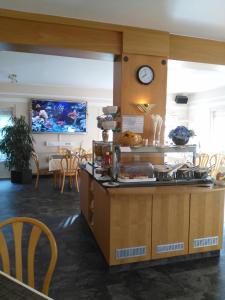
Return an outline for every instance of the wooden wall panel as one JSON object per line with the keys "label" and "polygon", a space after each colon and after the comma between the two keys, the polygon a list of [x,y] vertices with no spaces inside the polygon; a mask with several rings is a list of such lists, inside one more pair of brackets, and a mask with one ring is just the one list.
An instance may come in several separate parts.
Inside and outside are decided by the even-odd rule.
{"label": "wooden wall panel", "polygon": [[197,62],[215,64],[225,64],[225,42],[222,42],[204,39],[189,37],[174,35],[170,35],[170,53],[169,58],[171,59]]}
{"label": "wooden wall panel", "polygon": [[[224,191],[218,191],[213,193],[207,192],[199,194],[195,193],[191,193],[190,212],[190,228],[189,249],[190,253],[194,253],[205,252],[222,248],[223,232],[224,208]],[[213,237],[218,235],[219,239],[219,244],[216,246],[212,246],[197,248],[193,248],[193,243],[194,239],[198,239],[208,237]]]}
{"label": "wooden wall panel", "polygon": [[[162,64],[162,60],[165,60],[165,57],[161,57],[142,55],[136,55],[124,53],[120,62],[116,62],[117,66],[117,72],[114,73],[114,78],[119,76],[118,73],[120,70],[121,74],[121,80],[120,85],[114,85],[114,103],[120,103],[121,110],[121,114],[126,115],[138,115],[143,114],[137,109],[136,104],[139,103],[155,103],[156,107],[149,113],[145,115],[145,119],[144,132],[143,136],[150,139],[152,142],[153,134],[153,129],[152,122],[150,116],[151,113],[159,113],[165,120],[166,102],[167,71],[167,65]],[[155,76],[154,81],[149,85],[144,85],[139,83],[136,76],[137,69],[142,65],[146,65],[144,64],[149,65],[153,68]],[[123,60],[125,56],[129,57],[127,63]],[[161,137],[162,137],[161,142],[163,142],[163,134],[164,128],[163,126]]]}
{"label": "wooden wall panel", "polygon": [[139,29],[125,29],[123,32],[123,53],[137,54],[152,55],[169,57],[169,33],[155,30]]}
{"label": "wooden wall panel", "polygon": [[[174,193],[169,195],[161,194],[154,194],[153,198],[152,227],[152,258],[154,259],[175,256],[181,255],[188,254],[188,244],[189,222],[189,194],[178,194]],[[180,242],[184,242],[184,250],[178,251],[174,251],[162,253],[157,253],[156,247],[160,245],[165,245]]]}
{"label": "wooden wall panel", "polygon": [[93,230],[95,238],[105,257],[107,262],[109,262],[109,251],[110,241],[109,243],[110,235],[109,223],[110,221],[110,209],[109,196],[106,189],[103,188],[97,181],[93,180],[93,186],[94,204],[93,209],[94,207],[93,224]]}
{"label": "wooden wall panel", "polygon": [[9,43],[28,45],[40,45],[52,47],[67,48],[72,48],[91,51],[117,54],[121,54],[122,42],[122,37],[121,33],[112,31],[107,31],[95,29],[78,27],[74,26],[58,24],[45,23],[33,21],[22,20],[0,17],[0,42]]}
{"label": "wooden wall panel", "polygon": [[[149,260],[151,256],[151,217],[152,195],[149,194],[144,197],[135,193],[128,193],[130,194],[124,195],[111,196],[110,211],[110,265],[128,263],[146,260]],[[147,255],[133,258],[129,258],[117,260],[116,257],[116,249],[133,247],[137,247],[139,246],[147,246]]]}

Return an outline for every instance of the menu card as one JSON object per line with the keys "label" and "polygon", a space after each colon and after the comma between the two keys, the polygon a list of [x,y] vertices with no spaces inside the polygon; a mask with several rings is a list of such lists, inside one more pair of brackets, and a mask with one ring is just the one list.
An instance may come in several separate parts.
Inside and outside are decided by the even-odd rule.
{"label": "menu card", "polygon": [[131,131],[137,133],[143,133],[144,125],[144,116],[123,115],[122,118],[122,132],[129,131]]}

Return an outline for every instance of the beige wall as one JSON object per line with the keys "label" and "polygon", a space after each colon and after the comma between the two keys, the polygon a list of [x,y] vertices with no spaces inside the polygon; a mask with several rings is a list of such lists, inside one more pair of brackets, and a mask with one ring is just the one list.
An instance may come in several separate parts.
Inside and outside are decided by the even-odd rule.
{"label": "beige wall", "polygon": [[[38,154],[40,159],[41,167],[48,167],[48,159],[49,155],[58,151],[60,146],[48,146],[47,143],[59,143],[68,142],[72,143],[71,148],[77,147],[81,144],[86,149],[90,149],[92,145],[92,141],[93,139],[97,140],[101,139],[101,131],[97,127],[97,122],[96,120],[97,116],[102,114],[102,107],[108,105],[112,104],[112,98],[110,99],[110,92],[105,93],[102,91],[96,92],[98,91],[93,92],[94,98],[89,96],[89,98],[84,96],[91,93],[91,91],[83,90],[83,97],[81,98],[66,94],[67,95],[62,95],[62,99],[67,100],[74,99],[72,100],[86,99],[88,102],[87,134],[33,134],[34,140],[35,140],[34,147]],[[8,107],[12,107],[16,116],[24,115],[29,122],[30,115],[29,108],[30,98],[34,97],[44,99],[51,98],[51,93],[44,94],[40,90],[40,94],[33,94],[29,93],[29,96],[26,95],[20,96],[14,92],[11,91],[11,96],[9,88],[7,95],[2,93],[2,89],[1,88],[0,99],[0,106]],[[3,163],[1,161],[0,166],[0,178],[9,178],[9,172],[5,168]],[[81,90],[79,90],[79,95],[81,96]],[[78,93],[74,93],[75,95]]]}

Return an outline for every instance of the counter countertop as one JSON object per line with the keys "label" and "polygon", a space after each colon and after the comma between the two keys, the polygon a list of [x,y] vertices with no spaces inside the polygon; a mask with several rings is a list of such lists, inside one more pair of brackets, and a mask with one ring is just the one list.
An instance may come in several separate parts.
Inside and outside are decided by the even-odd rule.
{"label": "counter countertop", "polygon": [[204,182],[204,180],[197,183],[192,181],[169,181],[159,182],[159,181],[147,183],[146,182],[140,183],[120,183],[119,186],[113,187],[105,187],[103,184],[104,181],[98,180],[92,173],[92,167],[89,165],[87,165],[86,169],[82,169],[85,171],[91,176],[105,189],[112,195],[117,194],[125,194],[129,193],[131,188],[137,192],[141,194],[149,194],[151,188],[151,193],[174,193],[176,188],[176,193],[185,193],[189,192],[194,193],[210,192],[221,191],[225,191],[225,186],[219,186],[212,184]]}

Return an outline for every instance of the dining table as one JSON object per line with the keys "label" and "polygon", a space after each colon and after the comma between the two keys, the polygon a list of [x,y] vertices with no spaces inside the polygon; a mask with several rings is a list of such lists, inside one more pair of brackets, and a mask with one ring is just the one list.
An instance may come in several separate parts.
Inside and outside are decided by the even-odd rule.
{"label": "dining table", "polygon": [[3,300],[45,300],[45,299],[49,300],[53,300],[53,299],[44,294],[29,286],[23,283],[11,276],[1,271],[0,272],[0,299]]}
{"label": "dining table", "polygon": [[[49,156],[49,171],[51,172],[55,172],[61,170],[61,162],[62,158],[66,155],[60,154],[53,154]],[[92,154],[88,154],[83,156],[79,156],[79,154],[77,153],[73,154],[72,155],[72,156],[76,156],[78,159],[78,163],[79,167],[83,167],[87,162],[90,159],[91,155]],[[63,167],[66,167],[66,165],[64,161],[65,166]]]}
{"label": "dining table", "polygon": [[53,154],[55,155],[50,155],[49,158],[49,171],[52,172],[56,171],[61,170],[61,161],[64,156],[65,155],[59,154]]}

